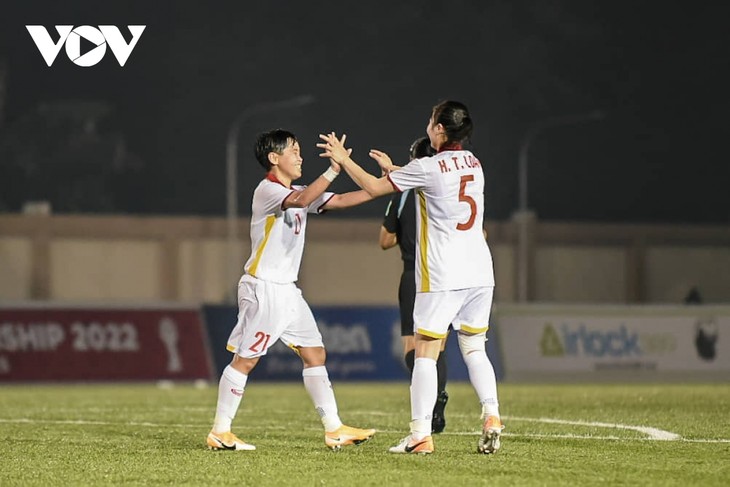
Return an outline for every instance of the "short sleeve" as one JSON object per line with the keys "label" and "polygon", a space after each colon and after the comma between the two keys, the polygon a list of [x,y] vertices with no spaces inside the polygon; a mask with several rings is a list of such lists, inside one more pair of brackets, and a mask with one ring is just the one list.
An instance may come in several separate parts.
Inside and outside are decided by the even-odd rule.
{"label": "short sleeve", "polygon": [[397,229],[398,217],[398,211],[399,203],[402,193],[397,193],[392,195],[390,200],[386,208],[385,215],[383,222],[383,227],[390,233],[395,234]]}
{"label": "short sleeve", "polygon": [[399,169],[388,174],[388,177],[391,183],[399,191],[404,191],[408,189],[412,189],[424,187],[426,184],[426,172],[422,162],[429,159],[427,158],[422,159],[416,159]]}
{"label": "short sleeve", "polygon": [[268,181],[264,184],[263,184],[257,189],[255,197],[255,203],[264,214],[280,214],[283,210],[283,202],[294,190],[277,183]]}
{"label": "short sleeve", "polygon": [[307,211],[309,213],[314,213],[321,214],[328,211],[322,208],[326,205],[326,203],[336,194],[332,192],[324,192],[318,197],[308,206]]}

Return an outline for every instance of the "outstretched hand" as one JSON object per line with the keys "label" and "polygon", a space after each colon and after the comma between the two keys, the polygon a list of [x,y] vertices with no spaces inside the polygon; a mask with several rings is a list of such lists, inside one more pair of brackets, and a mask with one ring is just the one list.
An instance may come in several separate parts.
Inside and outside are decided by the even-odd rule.
{"label": "outstretched hand", "polygon": [[[340,165],[347,173],[355,183],[369,195],[370,199],[390,193],[394,191],[393,185],[385,178],[377,178],[360,167],[356,162],[349,158],[351,150],[345,148],[344,144],[346,139],[344,134],[339,139],[333,131],[326,135],[320,134],[319,136],[322,141],[316,146],[323,150],[319,157],[329,158],[332,164]],[[390,159],[387,155],[379,151],[375,151],[375,158],[381,158],[386,166],[392,166]]]}
{"label": "outstretched hand", "polygon": [[352,149],[347,149],[344,145],[346,138],[344,133],[339,140],[334,132],[330,132],[329,134],[325,135],[320,134],[319,136],[324,142],[317,144],[317,147],[324,151],[318,156],[328,158],[337,165],[341,165],[350,155],[352,153]]}
{"label": "outstretched hand", "polygon": [[387,153],[374,149],[370,149],[369,156],[377,162],[382,171],[383,175],[386,175],[400,167],[394,166],[391,159]]}

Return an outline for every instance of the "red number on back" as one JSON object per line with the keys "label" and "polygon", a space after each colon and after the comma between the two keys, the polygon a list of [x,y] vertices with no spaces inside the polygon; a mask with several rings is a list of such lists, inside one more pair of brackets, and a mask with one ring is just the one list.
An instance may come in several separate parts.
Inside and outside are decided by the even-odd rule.
{"label": "red number on back", "polygon": [[459,201],[468,203],[470,207],[470,218],[464,223],[460,223],[456,225],[457,230],[465,231],[470,229],[473,225],[476,217],[477,209],[476,201],[472,197],[465,194],[466,187],[467,183],[474,180],[474,175],[466,175],[461,177],[460,182]]}

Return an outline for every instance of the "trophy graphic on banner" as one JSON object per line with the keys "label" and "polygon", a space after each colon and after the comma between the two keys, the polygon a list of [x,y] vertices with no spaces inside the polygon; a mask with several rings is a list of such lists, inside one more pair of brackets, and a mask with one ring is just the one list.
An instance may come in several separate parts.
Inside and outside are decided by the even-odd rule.
{"label": "trophy graphic on banner", "polygon": [[177,326],[174,320],[168,317],[164,317],[160,320],[159,327],[159,337],[164,344],[168,355],[168,359],[167,368],[168,372],[180,372],[182,369],[182,360],[177,346],[179,337]]}

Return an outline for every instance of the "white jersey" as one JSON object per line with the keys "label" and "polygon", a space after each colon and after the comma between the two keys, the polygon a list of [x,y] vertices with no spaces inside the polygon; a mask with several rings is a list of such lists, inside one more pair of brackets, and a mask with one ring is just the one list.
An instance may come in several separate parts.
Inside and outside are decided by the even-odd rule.
{"label": "white jersey", "polygon": [[416,239],[416,292],[446,291],[494,285],[493,267],[491,253],[484,238],[482,226],[484,211],[484,175],[479,161],[469,150],[445,150],[433,156],[413,160],[402,168],[390,173],[388,177],[398,191],[416,189],[417,234]]}
{"label": "white jersey", "polygon": [[283,208],[284,201],[292,192],[304,189],[304,185],[287,187],[270,174],[261,181],[254,192],[253,197],[250,233],[252,254],[245,265],[245,273],[262,280],[278,283],[291,283],[297,281],[304,245],[305,232],[308,213],[322,213],[322,207],[335,193],[326,192],[321,195],[306,208]]}

